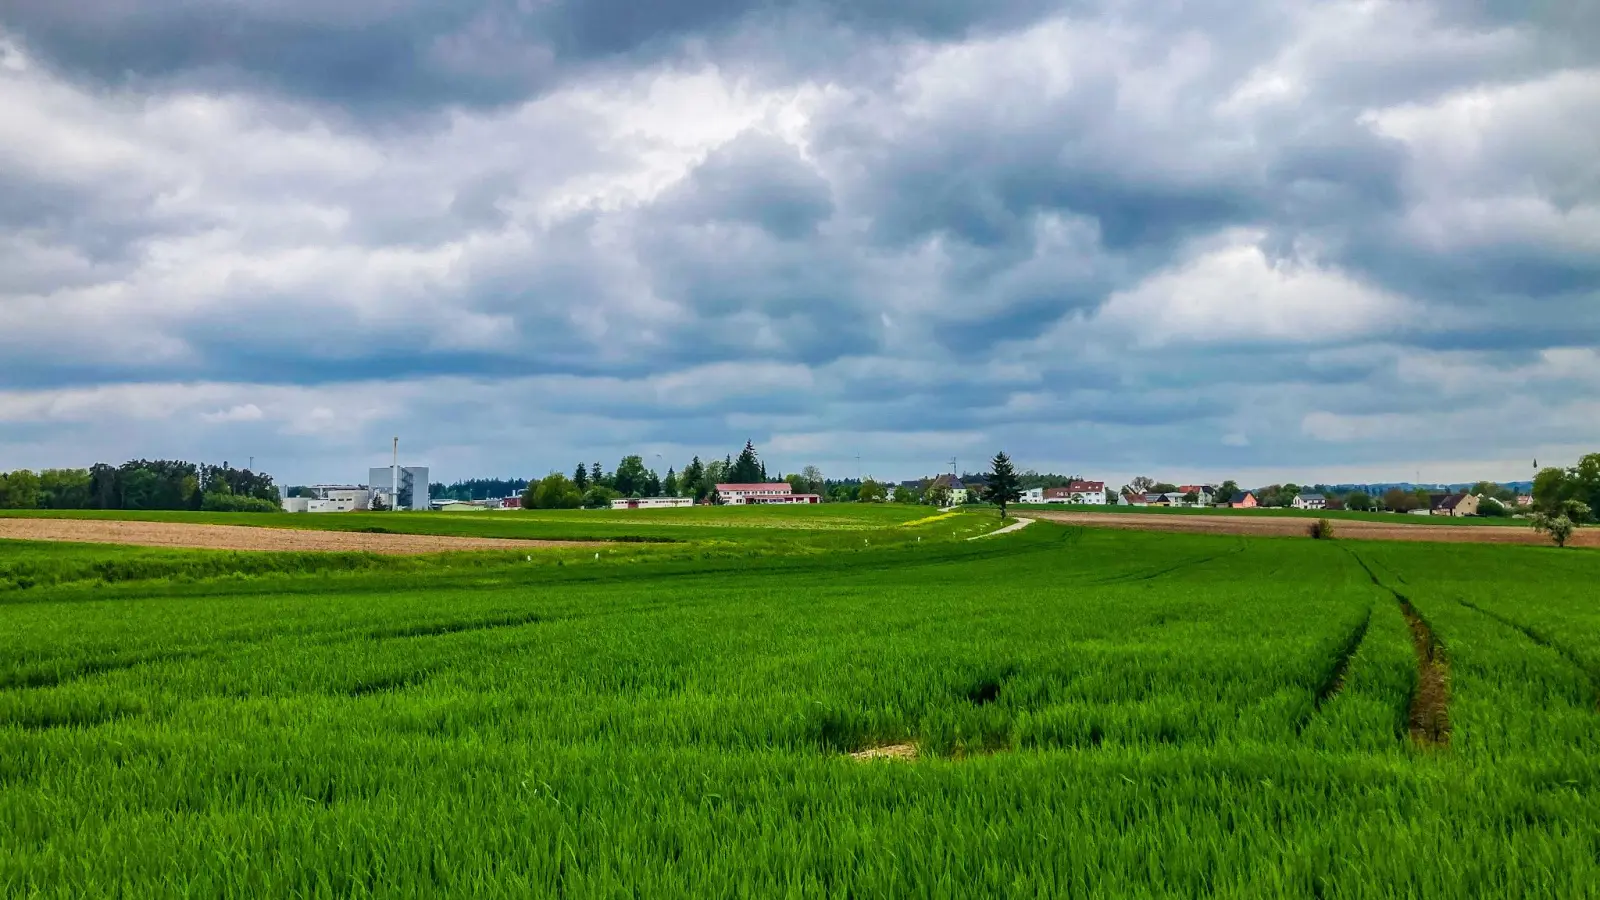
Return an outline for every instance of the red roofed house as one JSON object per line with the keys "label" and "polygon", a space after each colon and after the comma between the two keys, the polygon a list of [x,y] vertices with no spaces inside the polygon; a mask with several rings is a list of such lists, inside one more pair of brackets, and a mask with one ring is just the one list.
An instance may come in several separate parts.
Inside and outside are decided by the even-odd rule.
{"label": "red roofed house", "polygon": [[1104,482],[1074,481],[1065,487],[1046,488],[1043,495],[1045,503],[1083,504],[1092,505],[1105,505],[1107,500]]}
{"label": "red roofed house", "polygon": [[719,501],[725,505],[750,505],[771,504],[820,503],[820,496],[815,494],[795,494],[789,483],[780,482],[776,483],[746,484],[716,484]]}

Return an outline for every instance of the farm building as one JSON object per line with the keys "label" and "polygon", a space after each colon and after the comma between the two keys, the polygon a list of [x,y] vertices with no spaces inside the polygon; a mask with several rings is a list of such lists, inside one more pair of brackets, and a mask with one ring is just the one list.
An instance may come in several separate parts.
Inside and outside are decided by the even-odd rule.
{"label": "farm building", "polygon": [[1258,502],[1253,492],[1245,491],[1243,492],[1236,492],[1227,502],[1227,506],[1236,509],[1248,509],[1258,507]]}
{"label": "farm building", "polygon": [[611,501],[612,510],[625,509],[647,509],[685,507],[693,506],[693,498],[683,497],[652,497],[648,498],[618,498]]}
{"label": "farm building", "polygon": [[819,503],[821,498],[815,494],[795,494],[791,485],[781,482],[776,483],[744,484],[716,484],[719,501],[725,505],[749,505],[768,504]]}

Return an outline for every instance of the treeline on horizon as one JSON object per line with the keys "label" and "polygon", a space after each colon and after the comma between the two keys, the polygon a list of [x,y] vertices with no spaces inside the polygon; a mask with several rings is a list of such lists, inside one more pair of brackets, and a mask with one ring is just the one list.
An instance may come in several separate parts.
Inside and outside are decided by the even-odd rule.
{"label": "treeline on horizon", "polygon": [[[608,473],[601,462],[578,463],[571,474],[553,471],[541,479],[525,483],[521,493],[524,508],[546,509],[607,507],[613,499],[669,496],[687,498],[699,503],[715,503],[717,484],[788,483],[796,494],[817,494],[824,502],[942,502],[931,477],[920,479],[915,486],[880,482],[870,477],[833,479],[811,464],[792,474],[770,473],[752,442],[748,442],[737,455],[729,454],[722,459],[705,461],[695,455],[681,470],[670,466],[664,476],[646,465],[642,455],[627,455]],[[1065,486],[1077,477],[1027,471],[1018,475],[1023,488]],[[515,482],[485,479],[444,486],[445,496],[460,499],[478,499],[460,495],[476,485],[497,487]],[[985,476],[966,475],[966,479],[980,479]]]}
{"label": "treeline on horizon", "polygon": [[226,461],[220,466],[177,460],[150,460],[138,459],[115,466],[101,462],[87,469],[18,470],[0,474],[0,509],[181,510],[235,512],[281,512],[278,491],[270,475],[231,467]]}

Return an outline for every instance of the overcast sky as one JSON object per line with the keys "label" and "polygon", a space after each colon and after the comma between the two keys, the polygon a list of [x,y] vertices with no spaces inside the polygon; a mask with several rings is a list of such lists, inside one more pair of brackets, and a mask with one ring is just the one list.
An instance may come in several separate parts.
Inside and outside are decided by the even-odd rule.
{"label": "overcast sky", "polygon": [[431,466],[435,479],[533,474],[635,451],[660,469],[755,442],[772,468],[908,478],[1008,451],[1021,466],[1121,481],[1142,472],[1174,480],[1516,479],[1600,446],[1600,5],[1590,0],[822,0],[801,4],[718,0],[0,0],[0,471],[152,457],[255,463],[287,483],[359,480],[400,434],[403,463]]}

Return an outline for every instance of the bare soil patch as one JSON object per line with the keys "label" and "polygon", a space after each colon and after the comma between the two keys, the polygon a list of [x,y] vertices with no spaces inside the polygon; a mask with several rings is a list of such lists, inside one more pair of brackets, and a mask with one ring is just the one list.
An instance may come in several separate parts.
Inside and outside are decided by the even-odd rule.
{"label": "bare soil patch", "polygon": [[[1307,536],[1313,517],[1269,517],[1058,512],[1029,510],[1029,514],[1037,518],[1086,526],[1137,530],[1265,536]],[[1354,539],[1550,545],[1550,539],[1525,526],[1389,524],[1362,520],[1338,519],[1334,526],[1338,537]],[[1600,528],[1576,530],[1568,546],[1600,547]]]}
{"label": "bare soil patch", "polygon": [[918,754],[916,744],[903,743],[869,748],[849,754],[850,758],[859,761],[866,761],[878,759],[909,760],[915,759]]}
{"label": "bare soil patch", "polygon": [[1450,726],[1448,714],[1448,663],[1441,646],[1426,623],[1407,600],[1397,594],[1404,614],[1410,627],[1418,660],[1419,680],[1410,709],[1410,735],[1418,745],[1442,747],[1448,746],[1450,738]]}
{"label": "bare soil patch", "polygon": [[20,518],[0,520],[0,539],[116,544],[157,547],[249,551],[293,551],[364,552],[391,555],[414,555],[458,551],[487,550],[518,550],[555,547],[603,546],[603,542],[578,542],[382,533],[343,532],[184,523]]}

